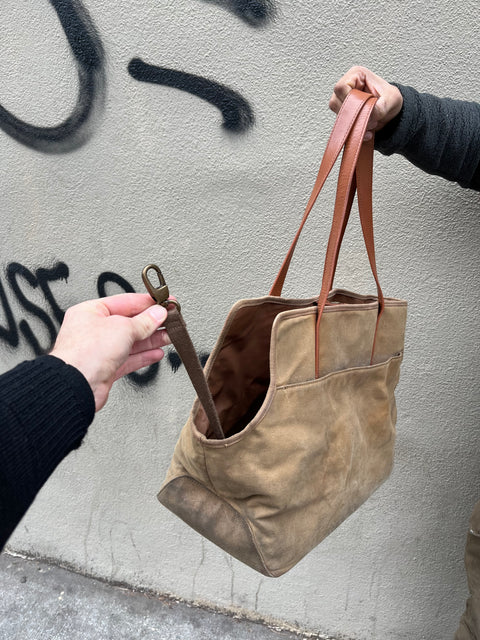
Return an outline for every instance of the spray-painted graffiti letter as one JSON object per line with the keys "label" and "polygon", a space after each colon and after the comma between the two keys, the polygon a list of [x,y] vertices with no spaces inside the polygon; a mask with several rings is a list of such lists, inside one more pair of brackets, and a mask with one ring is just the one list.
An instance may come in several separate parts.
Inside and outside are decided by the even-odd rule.
{"label": "spray-painted graffiti letter", "polygon": [[251,26],[256,27],[262,26],[274,18],[275,14],[274,4],[273,0],[203,0],[206,2],[216,4],[226,9],[239,17]]}
{"label": "spray-painted graffiti letter", "polygon": [[0,326],[0,339],[8,343],[12,347],[17,347],[19,343],[19,337],[17,328],[13,314],[4,289],[3,285],[0,280],[0,300],[7,322],[8,327]]}
{"label": "spray-painted graffiti letter", "polygon": [[35,273],[39,285],[44,294],[45,298],[51,307],[53,316],[60,325],[63,321],[65,313],[59,306],[54,297],[49,286],[49,282],[64,280],[66,281],[69,275],[69,268],[64,262],[59,262],[50,269],[42,268],[38,268]]}
{"label": "spray-painted graffiti letter", "polygon": [[175,88],[188,92],[212,104],[221,111],[223,118],[223,127],[233,132],[243,132],[254,124],[253,110],[247,101],[237,92],[214,81],[192,74],[148,64],[137,58],[133,58],[127,67],[131,76],[137,80]]}
{"label": "spray-painted graffiti letter", "polygon": [[79,0],[49,0],[58,17],[77,64],[79,83],[77,103],[69,117],[56,127],[38,127],[22,121],[0,105],[0,128],[17,140],[25,145],[46,153],[61,153],[71,151],[85,143],[92,131],[94,113],[98,114],[103,103],[105,80],[103,48],[98,34],[87,12]]}
{"label": "spray-painted graffiti letter", "polygon": [[50,340],[46,348],[42,348],[27,321],[21,320],[19,324],[19,328],[36,355],[40,355],[46,352],[53,344],[56,338],[57,332],[52,321],[45,311],[26,298],[18,283],[18,277],[23,278],[34,289],[38,287],[38,280],[32,272],[19,263],[13,262],[8,265],[7,270],[7,278],[10,286],[22,307],[43,322],[47,330]]}

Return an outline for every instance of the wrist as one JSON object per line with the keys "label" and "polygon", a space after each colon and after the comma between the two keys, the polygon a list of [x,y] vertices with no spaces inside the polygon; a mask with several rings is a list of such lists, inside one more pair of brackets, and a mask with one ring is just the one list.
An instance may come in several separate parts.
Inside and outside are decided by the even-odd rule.
{"label": "wrist", "polygon": [[99,410],[98,392],[100,384],[98,380],[98,373],[77,353],[54,347],[54,348],[49,355],[62,361],[67,365],[77,370],[85,380],[90,389],[95,401],[95,411]]}

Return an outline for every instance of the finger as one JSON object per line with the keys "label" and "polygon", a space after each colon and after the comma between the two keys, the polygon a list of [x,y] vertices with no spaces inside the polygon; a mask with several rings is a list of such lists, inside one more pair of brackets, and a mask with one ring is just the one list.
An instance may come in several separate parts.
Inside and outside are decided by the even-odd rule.
{"label": "finger", "polygon": [[117,371],[115,378],[116,380],[135,371],[160,361],[164,356],[164,351],[161,349],[152,349],[152,350],[130,355],[126,361]]}
{"label": "finger", "polygon": [[361,89],[363,87],[357,86],[356,81],[349,78],[345,75],[340,81],[335,84],[334,89],[334,94],[342,104],[349,93],[350,93],[353,88],[357,88]]}
{"label": "finger", "polygon": [[133,346],[130,352],[131,355],[142,352],[163,347],[171,344],[171,341],[166,330],[162,329],[156,331],[149,337],[143,340],[136,342]]}
{"label": "finger", "polygon": [[329,103],[329,107],[334,113],[338,113],[339,112],[342,105],[342,101],[337,97],[335,93],[333,93],[330,99]]}
{"label": "finger", "polygon": [[155,304],[130,319],[130,326],[133,343],[141,341],[151,336],[157,329],[163,325],[167,316],[167,310],[162,306]]}
{"label": "finger", "polygon": [[107,308],[110,315],[119,315],[127,317],[132,317],[139,314],[156,303],[148,293],[125,293],[98,299],[96,302],[101,304]]}
{"label": "finger", "polygon": [[384,96],[378,97],[378,99],[374,109],[374,113],[379,123],[381,123],[385,118],[387,116],[388,108],[387,102]]}
{"label": "finger", "polygon": [[340,101],[342,103],[353,88],[354,89],[363,90],[365,87],[365,74],[362,68],[358,67],[353,67],[334,85],[334,93]]}

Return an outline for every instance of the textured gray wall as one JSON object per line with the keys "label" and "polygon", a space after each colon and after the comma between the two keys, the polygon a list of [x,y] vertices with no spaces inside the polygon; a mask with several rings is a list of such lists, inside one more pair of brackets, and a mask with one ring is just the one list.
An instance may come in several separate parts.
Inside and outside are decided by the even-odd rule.
{"label": "textured gray wall", "polygon": [[[46,347],[57,329],[61,310],[100,291],[119,292],[129,284],[141,291],[140,271],[150,260],[160,264],[180,301],[199,352],[209,352],[230,305],[238,298],[266,294],[299,221],[334,117],[326,107],[334,82],[353,64],[365,64],[384,76],[441,95],[477,99],[479,94],[477,1],[426,3],[412,0],[394,3],[344,0],[335,3],[243,2],[232,0],[146,0],[141,3],[3,0],[0,72],[0,147],[3,164],[0,181],[3,228],[0,327],[2,370]],[[59,559],[93,574],[228,607],[238,607],[315,630],[361,639],[451,638],[466,595],[463,567],[463,544],[469,513],[478,493],[480,440],[478,400],[478,195],[421,172],[401,158],[376,158],[375,199],[379,270],[386,294],[408,299],[410,306],[405,358],[399,392],[397,463],[391,479],[344,525],[287,575],[274,581],[259,576],[202,539],[159,505],[155,497],[194,395],[184,371],[165,359],[148,384],[117,383],[107,407],[97,416],[81,449],[69,456],[47,484],[10,543],[12,548]],[[301,242],[287,287],[293,295],[317,293],[331,207],[327,196],[320,202]],[[192,94],[192,77],[180,76],[184,91],[139,80],[135,60],[211,79],[210,98],[231,97],[229,130],[218,107]],[[336,284],[366,293],[373,288],[356,223],[347,234]],[[77,20],[88,10],[90,26]]]}

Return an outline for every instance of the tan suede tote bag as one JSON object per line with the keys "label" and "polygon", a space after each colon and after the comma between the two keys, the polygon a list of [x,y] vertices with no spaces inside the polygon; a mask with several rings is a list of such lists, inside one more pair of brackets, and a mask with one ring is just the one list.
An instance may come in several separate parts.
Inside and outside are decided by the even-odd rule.
{"label": "tan suede tote bag", "polygon": [[[338,116],[325,152],[315,186],[299,229],[268,297],[241,300],[234,305],[205,367],[206,382],[177,307],[171,309],[166,323],[169,335],[192,378],[199,396],[179,437],[168,472],[157,498],[160,502],[206,538],[262,574],[277,577],[287,572],[363,503],[389,476],[393,462],[396,414],[395,393],[402,358],[407,305],[405,301],[384,297],[378,283],[373,237],[372,200],[373,141],[362,142],[375,97],[352,90]],[[282,288],[298,237],[322,186],[343,148],[333,221],[328,244],[320,296],[305,299],[281,298]],[[356,191],[362,228],[371,268],[377,285],[377,295],[358,295],[345,290],[331,290],[339,250]],[[158,302],[168,305],[166,286],[155,289],[144,276],[147,287]]]}

